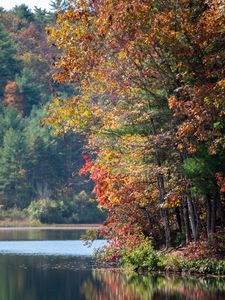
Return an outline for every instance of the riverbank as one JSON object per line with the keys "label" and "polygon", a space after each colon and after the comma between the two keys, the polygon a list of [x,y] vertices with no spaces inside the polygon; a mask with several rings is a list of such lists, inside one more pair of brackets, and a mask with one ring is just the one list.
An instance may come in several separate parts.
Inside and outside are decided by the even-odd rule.
{"label": "riverbank", "polygon": [[[148,273],[173,273],[189,275],[190,274],[196,275],[197,274],[205,276],[225,276],[225,257],[223,253],[218,251],[219,247],[216,249],[211,249],[208,245],[208,241],[201,241],[194,243],[189,243],[188,245],[176,249],[172,248],[162,251],[158,251],[152,246],[151,241],[147,239],[143,243],[136,246],[131,250],[122,252],[121,263],[123,268],[132,270],[139,274]],[[220,248],[223,249],[224,245]],[[208,246],[208,248],[204,248]]]}
{"label": "riverbank", "polygon": [[78,229],[82,230],[95,229],[99,229],[101,226],[101,224],[42,224],[38,222],[13,222],[7,222],[1,221],[0,224],[0,230],[27,230],[34,229],[53,230],[57,229],[64,230],[71,230]]}
{"label": "riverbank", "polygon": [[141,275],[145,274],[168,275],[173,274],[179,276],[195,276],[214,277],[218,277],[225,278],[225,260],[218,260],[207,258],[209,259],[195,260],[188,260],[174,259],[174,257],[161,257],[158,265],[153,269],[147,266],[138,266],[135,270],[135,272]]}

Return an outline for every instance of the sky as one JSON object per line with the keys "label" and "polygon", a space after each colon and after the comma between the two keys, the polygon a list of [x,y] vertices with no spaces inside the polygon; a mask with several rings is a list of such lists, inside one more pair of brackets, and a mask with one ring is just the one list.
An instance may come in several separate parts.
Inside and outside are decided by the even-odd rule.
{"label": "sky", "polygon": [[0,0],[0,7],[2,7],[7,10],[11,9],[12,8],[16,5],[19,5],[23,3],[25,4],[32,9],[36,6],[40,8],[50,10],[49,2],[51,1],[45,0]]}

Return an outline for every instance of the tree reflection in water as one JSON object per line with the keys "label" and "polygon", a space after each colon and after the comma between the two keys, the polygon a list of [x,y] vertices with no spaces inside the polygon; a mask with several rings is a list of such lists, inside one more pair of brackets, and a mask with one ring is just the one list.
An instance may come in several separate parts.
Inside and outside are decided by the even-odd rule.
{"label": "tree reflection in water", "polygon": [[178,278],[171,276],[145,276],[133,274],[125,274],[117,270],[103,269],[92,269],[100,266],[87,257],[70,257],[7,255],[0,255],[0,300],[59,300],[63,299],[68,300],[164,300],[225,300],[225,278]]}
{"label": "tree reflection in water", "polygon": [[145,276],[133,274],[129,275],[113,270],[93,270],[93,278],[85,281],[81,287],[81,292],[85,297],[86,300],[166,300],[225,300],[225,278],[178,278],[174,276]]}

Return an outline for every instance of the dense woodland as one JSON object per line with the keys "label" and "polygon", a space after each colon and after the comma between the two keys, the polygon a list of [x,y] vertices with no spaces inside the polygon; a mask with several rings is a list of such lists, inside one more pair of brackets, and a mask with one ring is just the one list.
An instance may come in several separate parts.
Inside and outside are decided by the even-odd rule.
{"label": "dense woodland", "polygon": [[[56,24],[48,27],[51,43],[59,49],[60,53],[56,54],[54,79],[62,84],[70,84],[76,87],[76,93],[66,99],[59,96],[52,102],[44,123],[54,128],[56,134],[73,131],[86,136],[85,164],[79,173],[88,174],[95,184],[94,190],[100,207],[108,209],[108,216],[102,233],[110,239],[110,247],[108,253],[113,258],[120,256],[123,251],[141,243],[145,237],[152,237],[156,246],[191,245],[189,250],[203,258],[207,250],[212,254],[224,256],[225,196],[225,101],[224,95],[225,83],[224,75],[225,43],[224,1],[214,0],[183,0],[179,1],[147,0],[80,0],[70,2],[65,10],[58,10]],[[211,236],[211,249],[208,242]],[[201,240],[195,244],[189,242]]]}
{"label": "dense woodland", "polygon": [[20,5],[9,11],[0,8],[0,146],[0,212],[1,218],[10,217],[19,217],[25,215],[33,219],[48,223],[101,222],[104,218],[103,214],[96,208],[96,203],[87,201],[91,198],[92,182],[78,174],[83,162],[82,154],[83,150],[83,137],[69,130],[59,137],[55,136],[50,128],[41,126],[41,121],[46,115],[48,104],[57,96],[68,97],[76,92],[73,86],[67,84],[60,86],[52,79],[52,71],[56,49],[47,41],[46,25],[54,22],[56,12],[61,6],[61,1],[52,1],[52,11],[48,12],[37,7],[33,12],[25,5]]}

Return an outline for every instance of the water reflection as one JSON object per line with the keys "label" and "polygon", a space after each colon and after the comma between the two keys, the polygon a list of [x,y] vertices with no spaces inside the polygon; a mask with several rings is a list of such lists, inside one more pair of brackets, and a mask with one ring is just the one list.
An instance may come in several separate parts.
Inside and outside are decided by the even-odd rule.
{"label": "water reflection", "polygon": [[92,278],[92,273],[90,269],[93,263],[91,258],[59,257],[29,256],[0,255],[0,300],[63,300],[61,299],[69,300],[78,300],[85,299],[85,295],[80,294],[80,287],[84,284],[85,280]]}
{"label": "water reflection", "polygon": [[221,279],[191,278],[183,279],[172,277],[127,275],[116,270],[104,269],[98,270],[99,266],[89,257],[73,257],[29,256],[5,255],[0,255],[0,300],[59,300],[63,299],[68,300],[164,300],[162,299],[173,300],[220,300],[225,299],[225,279]]}
{"label": "water reflection", "polygon": [[4,241],[25,240],[79,240],[81,236],[85,233],[85,230],[79,229],[70,230],[66,229],[41,229],[37,228],[27,229],[16,229],[6,228],[0,230],[0,241]]}
{"label": "water reflection", "polygon": [[121,273],[117,271],[101,271],[95,270],[92,274],[92,278],[85,281],[85,282],[81,288],[81,292],[85,295],[85,300],[113,300],[117,299],[124,300],[225,300],[225,279],[219,278],[215,279],[215,278],[182,278],[159,276],[147,276],[129,275]]}

